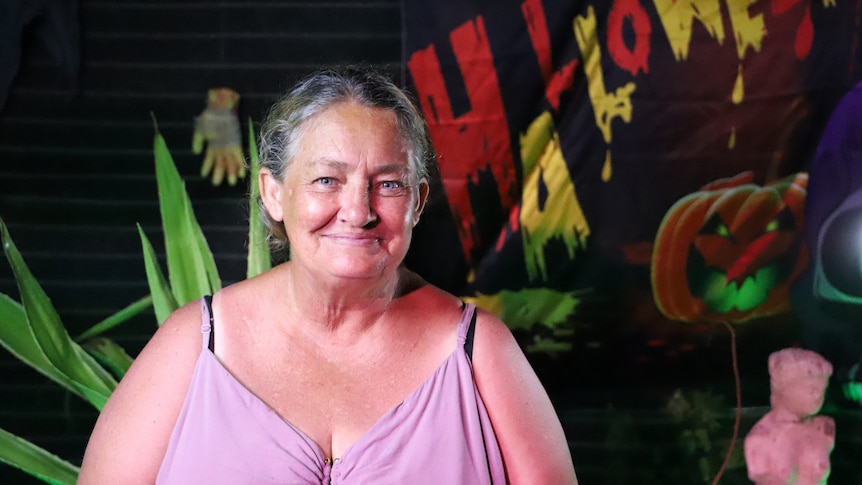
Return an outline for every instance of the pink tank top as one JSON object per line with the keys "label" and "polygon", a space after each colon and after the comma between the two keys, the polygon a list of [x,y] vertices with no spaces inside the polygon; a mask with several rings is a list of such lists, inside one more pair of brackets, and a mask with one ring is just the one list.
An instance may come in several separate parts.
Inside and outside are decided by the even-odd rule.
{"label": "pink tank top", "polygon": [[484,405],[474,383],[471,363],[468,355],[475,311],[474,305],[466,305],[458,325],[457,346],[430,377],[400,403],[388,411],[369,431],[353,444],[333,463],[325,457],[319,446],[245,387],[224,368],[209,348],[212,320],[208,301],[201,302],[203,345],[185,401],[175,427],[157,479],[158,484],[212,484],[435,484],[505,484],[505,476],[500,451]]}

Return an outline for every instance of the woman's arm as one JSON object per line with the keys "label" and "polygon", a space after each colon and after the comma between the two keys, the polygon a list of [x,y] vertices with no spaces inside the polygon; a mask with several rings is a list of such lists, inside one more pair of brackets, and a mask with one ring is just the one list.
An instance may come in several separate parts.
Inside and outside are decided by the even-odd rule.
{"label": "woman's arm", "polygon": [[84,457],[77,484],[154,484],[174,426],[183,403],[202,344],[200,321],[200,302],[194,301],[177,310],[158,330],[140,353],[102,410],[91,435]]}
{"label": "woman's arm", "polygon": [[481,310],[477,318],[472,359],[476,383],[489,415],[501,450],[508,479],[510,484],[577,484],[572,458],[561,424],[546,392],[508,328],[499,319]]}

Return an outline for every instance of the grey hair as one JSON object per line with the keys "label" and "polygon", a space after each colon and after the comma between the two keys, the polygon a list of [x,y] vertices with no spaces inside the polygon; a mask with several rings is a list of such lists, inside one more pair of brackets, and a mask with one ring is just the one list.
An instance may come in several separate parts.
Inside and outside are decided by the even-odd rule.
{"label": "grey hair", "polygon": [[[298,148],[300,138],[307,123],[318,114],[339,103],[354,101],[364,106],[389,110],[396,114],[396,127],[407,145],[410,170],[415,183],[428,178],[429,170],[436,162],[436,154],[433,148],[425,119],[409,95],[383,75],[370,71],[351,67],[339,70],[328,69],[313,73],[302,80],[288,93],[273,105],[261,126],[258,145],[260,166],[268,169],[278,182],[282,182]],[[262,220],[268,231],[268,240],[272,251],[283,251],[289,243],[283,223],[272,219],[258,195],[258,203]]]}

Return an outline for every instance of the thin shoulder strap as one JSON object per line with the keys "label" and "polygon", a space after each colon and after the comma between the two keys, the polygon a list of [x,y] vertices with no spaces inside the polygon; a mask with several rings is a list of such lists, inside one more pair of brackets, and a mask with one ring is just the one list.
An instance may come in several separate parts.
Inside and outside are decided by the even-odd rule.
{"label": "thin shoulder strap", "polygon": [[458,328],[458,341],[459,345],[462,345],[468,357],[472,359],[473,344],[477,312],[474,304],[466,303],[463,306],[461,317]]}
{"label": "thin shoulder strap", "polygon": [[201,329],[203,336],[202,341],[204,347],[209,349],[212,352],[214,348],[213,313],[212,312],[212,295],[205,295],[201,300],[201,312],[202,318],[201,325]]}

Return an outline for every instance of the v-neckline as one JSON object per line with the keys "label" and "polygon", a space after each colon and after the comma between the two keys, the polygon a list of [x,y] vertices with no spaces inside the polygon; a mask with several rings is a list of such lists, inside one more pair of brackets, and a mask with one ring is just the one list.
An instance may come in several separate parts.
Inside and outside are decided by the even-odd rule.
{"label": "v-neckline", "polygon": [[228,378],[242,393],[248,396],[286,425],[304,441],[310,445],[317,454],[322,468],[326,459],[344,460],[356,446],[367,440],[369,436],[373,436],[375,430],[400,408],[406,403],[412,400],[439,375],[449,362],[455,359],[460,347],[456,344],[455,349],[412,391],[400,401],[392,406],[377,419],[371,427],[367,430],[356,440],[345,448],[339,457],[328,457],[321,446],[301,429],[277,411],[232,374],[211,350],[204,348],[204,352]]}

